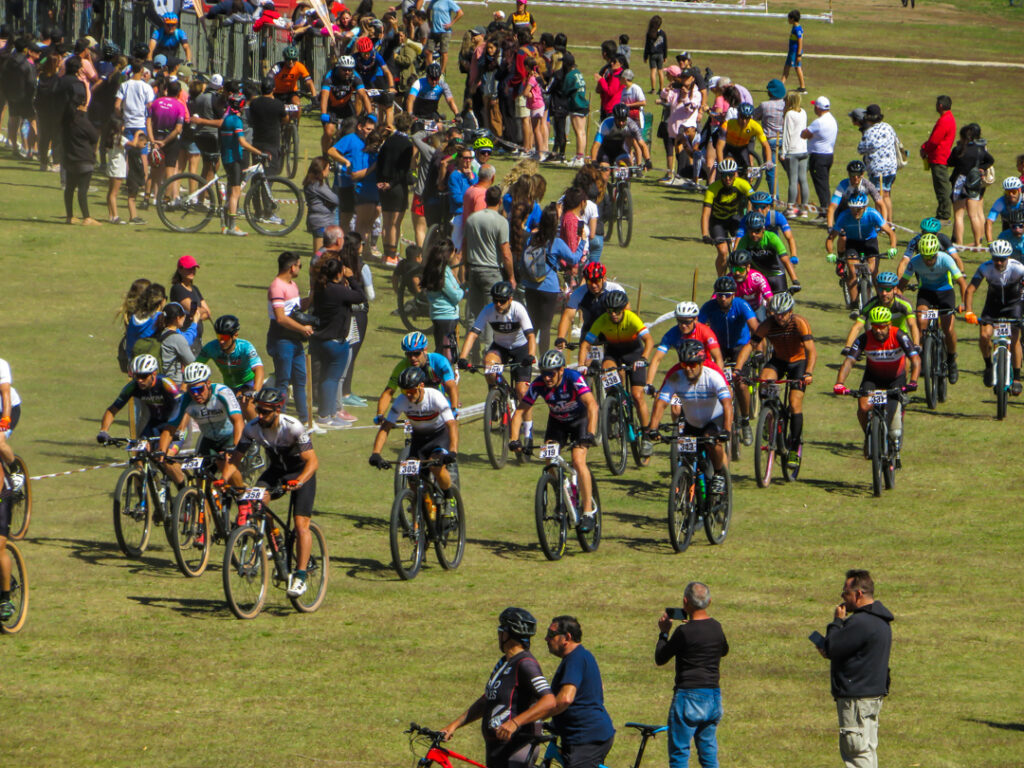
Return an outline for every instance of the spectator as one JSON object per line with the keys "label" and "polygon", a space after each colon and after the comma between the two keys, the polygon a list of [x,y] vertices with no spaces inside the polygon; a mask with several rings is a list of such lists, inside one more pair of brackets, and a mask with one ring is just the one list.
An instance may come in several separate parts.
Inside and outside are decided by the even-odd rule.
{"label": "spectator", "polygon": [[76,191],[82,215],[81,223],[85,225],[99,225],[100,222],[91,217],[88,202],[88,191],[95,165],[95,152],[99,135],[97,129],[89,119],[87,112],[89,91],[84,97],[76,94],[72,113],[63,133],[64,137],[63,161],[65,182],[64,195],[66,222],[71,225],[77,221],[73,216],[73,197]]}
{"label": "spectator", "polygon": [[[60,163],[60,140],[63,127],[63,105],[56,93],[60,78],[58,71],[61,61],[60,56],[48,56],[38,68],[37,81],[33,103],[38,128],[37,147],[40,171],[45,171]],[[54,162],[51,166],[51,148]]]}
{"label": "spectator", "polygon": [[867,168],[868,179],[880,190],[882,196],[880,213],[887,222],[893,222],[893,209],[891,197],[891,189],[895,181],[898,168],[897,159],[897,135],[892,126],[883,121],[884,116],[878,104],[871,104],[865,109],[862,123],[864,127],[863,137],[858,145],[858,151],[863,155]]}
{"label": "spectator", "polygon": [[[502,196],[500,187],[492,186],[485,193],[486,208],[473,214],[467,221],[465,231],[464,259],[468,270],[468,315],[475,318],[490,301],[489,290],[494,283],[507,279],[514,287],[516,282],[509,240],[509,221],[499,212]],[[489,326],[483,329],[482,342],[484,349],[491,347],[492,332]]]}
{"label": "spectator", "polygon": [[280,175],[284,159],[281,152],[282,140],[282,126],[287,116],[286,106],[284,101],[274,96],[274,77],[267,76],[260,81],[260,96],[250,101],[248,113],[248,123],[252,130],[252,145],[269,158],[265,162],[267,175]]}
{"label": "spectator", "polygon": [[586,192],[578,187],[571,187],[566,192],[562,200],[562,216],[560,222],[559,236],[565,241],[571,251],[575,252],[578,246],[583,232],[582,220],[587,200]]}
{"label": "spectator", "polygon": [[658,101],[664,106],[664,132],[659,127],[659,134],[665,140],[667,167],[663,181],[675,182],[677,175],[681,178],[682,169],[675,169],[681,151],[685,151],[693,171],[693,184],[699,183],[702,162],[699,151],[695,146],[695,142],[698,123],[701,114],[702,98],[696,82],[692,67],[682,71],[677,65],[670,65],[665,71],[671,86],[663,90]]}
{"label": "spectator", "polygon": [[[306,387],[307,374],[304,353],[304,342],[315,332],[310,322],[301,322],[291,317],[293,312],[302,311],[310,302],[302,299],[296,281],[301,269],[301,257],[297,253],[286,251],[278,256],[278,273],[268,289],[268,314],[270,319],[267,337],[267,349],[275,364],[274,386],[287,394],[290,384],[293,390],[296,414],[301,422],[308,423],[309,413],[307,408]],[[301,320],[308,319],[300,315]]]}
{"label": "spectator", "polygon": [[480,166],[477,176],[477,181],[466,190],[463,199],[462,217],[464,230],[466,221],[470,215],[486,207],[485,197],[487,189],[493,185],[496,171],[493,165],[486,164]]}
{"label": "spectator", "polygon": [[711,601],[709,588],[701,582],[690,582],[684,590],[683,607],[686,618],[670,637],[672,621],[666,612],[658,620],[659,635],[655,650],[655,662],[660,666],[675,658],[674,694],[668,717],[668,748],[670,768],[687,768],[689,758],[690,742],[694,740],[702,768],[718,768],[716,731],[723,712],[719,681],[721,658],[728,654],[729,646],[720,623],[708,615],[707,609]]}
{"label": "spectator", "polygon": [[994,159],[987,149],[978,124],[970,123],[960,129],[960,138],[951,151],[947,164],[951,167],[953,211],[954,216],[952,238],[954,244],[961,245],[964,241],[964,214],[966,209],[971,224],[974,238],[973,245],[977,247],[985,233],[984,224],[985,219],[983,201],[985,187],[984,178],[986,173],[994,164]]}
{"label": "spectator", "polygon": [[372,131],[367,135],[363,149],[358,152],[352,170],[352,177],[355,182],[356,209],[355,230],[362,237],[362,258],[374,257],[374,245],[376,238],[374,227],[378,215],[380,199],[380,190],[377,184],[377,169],[379,152],[384,140],[386,128],[374,127]]}
{"label": "spectator", "polygon": [[[152,143],[153,137],[148,133],[147,122],[148,107],[155,99],[154,91],[150,84],[144,80],[147,70],[142,59],[137,58],[132,61],[131,70],[131,78],[121,83],[115,101],[115,112],[120,115],[126,142],[127,180],[126,185],[129,197],[129,212],[134,205],[132,189],[138,181],[138,170],[132,166],[140,167],[143,183],[148,173],[148,154],[147,141]],[[143,141],[140,146],[138,133],[142,132]],[[132,213],[130,221],[134,222],[138,217]]]}
{"label": "spectator", "polygon": [[150,280],[143,278],[134,280],[124,298],[121,307],[118,312],[118,318],[122,327],[122,337],[118,349],[118,362],[122,373],[128,374],[131,348],[128,344],[128,329],[132,327],[131,320],[134,315],[139,312],[147,290],[151,284]]}
{"label": "spectator", "polygon": [[939,115],[928,139],[921,145],[920,154],[925,160],[931,171],[933,186],[937,202],[936,218],[947,221],[952,218],[951,202],[952,198],[952,187],[947,163],[956,137],[956,122],[951,109],[951,98],[946,95],[939,95],[936,100],[936,110]]}
{"label": "spectator", "polygon": [[154,335],[159,341],[160,357],[160,368],[162,375],[170,379],[180,388],[182,384],[184,368],[196,359],[191,345],[195,337],[195,327],[190,328],[190,333],[184,333],[184,327],[190,316],[179,303],[173,301],[164,305],[163,310],[158,317]]}
{"label": "spectator", "polygon": [[662,28],[663,20],[659,15],[654,15],[649,21],[645,42],[643,56],[643,61],[649,65],[650,69],[651,93],[656,93],[664,87],[664,79],[663,74],[665,58],[667,54],[667,36]]}
{"label": "spectator", "polygon": [[629,45],[629,36],[626,34],[620,34],[618,38],[618,45],[616,51],[621,60],[623,67],[630,68],[631,48]]}
{"label": "spectator", "polygon": [[435,242],[426,256],[421,279],[421,286],[426,293],[430,308],[430,318],[432,323],[435,350],[446,357],[453,366],[457,362],[459,349],[458,331],[460,318],[459,307],[465,293],[453,270],[453,265],[458,257],[451,240],[446,238]]}
{"label": "spectator", "polygon": [[[784,125],[780,150],[780,160],[785,167],[789,181],[787,203],[789,209],[786,214],[792,217],[799,215],[807,219],[811,207],[809,186],[807,181],[808,161],[808,141],[801,136],[807,127],[807,114],[801,107],[802,95],[796,91],[786,95],[785,102]],[[801,205],[798,206],[798,192]]]}
{"label": "spectator", "polygon": [[[37,82],[37,67],[43,46],[27,37],[18,37],[12,43],[13,51],[3,69],[3,92],[8,104],[8,126],[7,135],[15,154],[29,158],[35,141],[36,129],[36,115],[33,103]],[[19,151],[18,144],[23,140],[20,129],[23,120],[29,122],[29,134],[24,140],[24,147]]]}
{"label": "spectator", "polygon": [[600,98],[600,106],[601,120],[605,119],[611,115],[613,107],[620,102],[625,85],[622,76],[624,69],[617,53],[612,53],[607,59],[607,63],[602,72],[596,75],[596,90]]}
{"label": "spectator", "polygon": [[[773,156],[777,155],[783,131],[783,116],[786,109],[785,99],[787,94],[786,88],[782,81],[775,78],[768,82],[766,89],[769,99],[760,103],[755,108],[753,116],[761,125],[772,151]],[[766,172],[769,191],[774,199],[781,198],[776,184],[775,167],[770,167]]]}
{"label": "spectator", "polygon": [[[139,339],[151,337],[155,332],[159,314],[166,302],[166,292],[163,285],[156,283],[151,283],[145,287],[138,299],[134,304],[134,310],[127,320],[125,331],[125,344],[128,360],[135,356],[134,351],[135,344]],[[123,309],[127,311],[133,311],[127,298]],[[132,287],[133,291],[140,281],[135,281]]]}
{"label": "spectator", "polygon": [[176,269],[171,281],[170,301],[181,304],[189,318],[186,328],[195,327],[192,345],[194,354],[198,354],[202,346],[203,328],[202,321],[210,319],[211,315],[209,308],[201,292],[194,282],[199,265],[195,258],[190,255],[184,255],[178,260]]}
{"label": "spectator", "polygon": [[831,195],[830,171],[833,163],[834,150],[838,132],[838,125],[830,110],[831,106],[829,98],[825,96],[820,96],[812,102],[816,118],[801,134],[802,138],[808,139],[808,168],[819,203],[818,218],[826,218],[826,212]]}
{"label": "spectator", "polygon": [[549,143],[547,113],[544,96],[543,79],[538,58],[530,56],[526,61],[527,78],[525,94],[526,106],[529,111],[529,124],[533,139],[532,143],[534,147],[532,156],[541,161],[549,159],[548,147]]}
{"label": "spectator", "polygon": [[517,32],[521,29],[528,31],[531,36],[536,35],[537,24],[535,19],[531,13],[527,10],[527,0],[517,0],[516,5],[516,9],[512,13],[508,21],[508,26],[513,32]]}
{"label": "spectator", "polygon": [[351,392],[355,363],[368,330],[368,316],[369,304],[375,297],[371,271],[361,258],[360,239],[358,233],[347,233],[341,252],[342,263],[356,275],[361,277],[365,298],[363,302],[351,305],[352,319],[347,337],[350,347],[350,355],[340,384],[337,416],[348,421],[358,420],[347,411],[347,407],[366,407],[367,401]]}
{"label": "spectator", "polygon": [[613,744],[615,729],[604,705],[603,687],[599,667],[593,654],[581,644],[582,632],[579,622],[574,616],[562,615],[552,619],[545,637],[549,652],[562,660],[552,679],[551,687],[555,695],[555,705],[551,712],[553,728],[560,738],[559,748],[563,768],[595,768],[602,764]]}
{"label": "spectator", "polygon": [[452,239],[457,249],[463,251],[463,234],[464,230],[462,214],[465,192],[478,180],[472,171],[472,164],[475,158],[473,150],[463,145],[458,152],[458,162],[448,175],[447,186],[449,201],[449,212],[452,217]]}
{"label": "spectator", "polygon": [[874,583],[867,570],[848,570],[841,595],[842,602],[834,609],[834,617],[818,647],[821,655],[830,660],[831,693],[836,703],[838,717],[840,754],[847,768],[865,768],[877,766],[878,719],[883,699],[889,692],[889,660],[892,641],[891,624],[895,616],[873,597]]}
{"label": "spectator", "polygon": [[363,170],[362,163],[365,159],[365,141],[374,128],[375,120],[371,115],[364,114],[357,120],[353,118],[346,118],[340,126],[336,143],[326,151],[329,158],[342,165],[343,169],[336,174],[335,185],[339,200],[339,225],[348,232],[356,207],[356,185],[354,173]]}
{"label": "spectator", "polygon": [[314,252],[319,251],[324,244],[324,230],[335,221],[339,201],[338,196],[327,182],[331,169],[330,164],[320,156],[313,158],[302,184],[307,208],[307,230],[312,234]]}
{"label": "spectator", "polygon": [[409,206],[409,196],[408,179],[412,166],[414,145],[408,134],[414,118],[406,112],[395,117],[395,129],[385,140],[381,147],[378,159],[377,186],[379,190],[382,220],[382,240],[383,262],[386,267],[395,268],[399,263],[398,250],[402,221]]}
{"label": "spectator", "polygon": [[[151,152],[154,158],[162,155],[161,163],[153,159],[151,176],[154,192],[158,190],[164,180],[177,172],[176,168],[181,146],[180,137],[184,126],[189,118],[186,106],[180,101],[181,84],[178,80],[167,83],[164,95],[151,102],[148,108],[147,123],[147,132],[155,140]],[[178,198],[177,189],[170,190],[172,198]]]}
{"label": "spectator", "polygon": [[589,254],[588,261],[600,261],[603,252],[604,234],[604,222],[613,220],[612,207],[614,203],[612,196],[608,191],[608,184],[611,167],[607,162],[603,162],[598,166],[585,166],[578,171],[572,185],[581,189],[586,195],[582,216],[587,234]]}
{"label": "spectator", "polygon": [[452,0],[433,0],[429,10],[431,23],[429,40],[431,44],[426,47],[427,64],[439,56],[442,73],[446,70],[449,46],[452,34],[453,25],[463,16],[463,10]]}
{"label": "spectator", "polygon": [[576,141],[576,153],[575,158],[570,165],[576,168],[582,167],[584,163],[584,155],[587,139],[587,122],[589,114],[590,104],[586,91],[586,80],[576,65],[574,55],[567,50],[562,59],[562,67],[564,72],[562,88],[562,95],[567,104],[570,118]]}
{"label": "spectator", "polygon": [[645,115],[646,99],[642,87],[634,82],[634,73],[630,68],[623,71],[623,78],[625,83],[625,87],[621,99],[621,103],[625,104],[629,111],[629,117],[635,121],[640,127],[642,132],[645,126]]}
{"label": "spectator", "polygon": [[350,348],[348,340],[352,315],[352,305],[365,301],[361,278],[338,259],[330,258],[320,265],[313,295],[314,313],[319,321],[319,326],[310,338],[310,352],[320,363],[320,389],[317,424],[323,429],[338,429],[350,426],[354,420],[344,419],[335,414],[339,383],[345,372],[349,360]]}

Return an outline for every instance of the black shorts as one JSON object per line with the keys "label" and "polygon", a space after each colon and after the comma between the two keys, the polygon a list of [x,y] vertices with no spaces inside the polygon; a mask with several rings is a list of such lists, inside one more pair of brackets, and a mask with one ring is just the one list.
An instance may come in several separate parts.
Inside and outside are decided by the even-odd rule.
{"label": "black shorts", "polygon": [[716,244],[730,240],[736,236],[740,223],[740,218],[719,219],[712,216],[709,223],[709,233]]}
{"label": "black shorts", "polygon": [[846,250],[854,250],[866,257],[874,257],[879,255],[877,236],[868,240],[860,240],[846,239]]}
{"label": "black shorts", "polygon": [[721,433],[724,428],[724,414],[714,418],[706,424],[702,426],[696,426],[684,421],[684,428],[680,434],[686,436],[715,436]]}
{"label": "black shorts", "polygon": [[446,426],[437,431],[429,433],[421,433],[413,432],[410,443],[410,457],[425,460],[430,458],[436,452],[450,450],[450,432]]}
{"label": "black shorts", "polygon": [[785,273],[781,274],[771,274],[763,273],[774,295],[775,294],[785,292],[788,287],[787,277]]}
{"label": "black shorts", "polygon": [[182,148],[182,144],[179,138],[165,144],[162,150],[164,157],[164,166],[168,168],[172,168],[176,166],[178,157]]}
{"label": "black shorts", "polygon": [[241,185],[243,167],[241,162],[223,162],[223,170],[226,176],[228,187],[236,187]]}
{"label": "black shorts", "polygon": [[[294,500],[293,513],[295,517],[311,517],[316,494],[316,475],[314,474],[302,487],[292,493]],[[257,487],[272,488],[283,484],[287,481],[297,478],[302,472],[301,468],[293,471],[289,471],[280,465],[271,465],[262,473],[256,483]],[[282,494],[275,494],[270,497],[274,499],[280,498]]]}
{"label": "black shorts", "polygon": [[496,344],[492,344],[485,354],[494,353],[500,356],[502,364],[506,365],[513,362],[519,364],[511,370],[511,379],[516,382],[528,382],[532,380],[532,366],[525,363],[529,355],[528,345],[524,345],[511,349],[506,348]]}
{"label": "black shorts", "polygon": [[233,435],[225,438],[217,439],[202,437],[199,442],[196,449],[196,453],[201,456],[215,455],[222,452],[232,451],[235,446]]}
{"label": "black shorts", "polygon": [[[791,362],[780,359],[776,357],[772,357],[764,366],[764,370],[770,369],[776,372],[778,378],[782,379],[801,380],[804,375],[806,370],[806,358]],[[793,389],[803,391],[805,387],[803,383],[791,385]]]}
{"label": "black shorts", "polygon": [[918,289],[916,306],[925,306],[932,309],[949,310],[955,309],[956,305],[956,292],[952,289],[940,291],[935,291],[923,288]]}
{"label": "black shorts", "polygon": [[194,141],[204,159],[216,163],[220,162],[220,151],[218,138],[216,135],[200,134],[196,134]]}
{"label": "black shorts", "polygon": [[602,743],[567,744],[563,740],[560,744],[560,752],[563,768],[586,768],[602,765],[614,742],[614,736]]}
{"label": "black shorts", "polygon": [[8,537],[10,531],[11,513],[11,507],[10,492],[7,487],[6,476],[2,487],[0,485],[0,537]]}
{"label": "black shorts", "polygon": [[651,69],[662,69],[664,65],[665,56],[661,54],[653,54],[648,57],[648,62]]}
{"label": "black shorts", "polygon": [[136,195],[140,189],[144,188],[146,176],[141,151],[139,147],[128,147],[126,150],[126,159],[127,169],[125,185],[125,191],[128,196],[132,197]]}
{"label": "black shorts", "polygon": [[338,192],[339,205],[338,209],[340,213],[345,213],[349,214],[354,213],[356,205],[356,195],[354,186],[339,187]]}
{"label": "black shorts", "polygon": [[[616,364],[628,367],[628,376],[630,387],[641,387],[645,385],[647,380],[647,362],[643,356],[643,348],[620,351],[611,347],[610,345],[605,345],[605,359],[612,359]],[[644,363],[638,367],[634,367],[639,360]]]}
{"label": "black shorts", "polygon": [[898,387],[903,387],[906,383],[906,373],[892,378],[881,376],[865,371],[860,387],[861,391],[887,390]]}
{"label": "black shorts", "polygon": [[750,158],[748,144],[741,147],[734,146],[727,143],[724,148],[724,158],[730,157],[736,160],[737,164],[742,168],[750,166]]}
{"label": "black shorts", "polygon": [[555,442],[562,446],[575,442],[580,442],[587,433],[588,420],[585,415],[572,421],[565,422],[549,417],[544,436],[544,442]]}
{"label": "black shorts", "polygon": [[11,407],[10,424],[8,431],[12,433],[20,421],[21,407],[20,403]]}
{"label": "black shorts", "polygon": [[389,189],[380,191],[379,198],[382,212],[405,212],[408,208],[409,203],[408,196],[408,187],[403,184],[399,185],[393,185]]}
{"label": "black shorts", "polygon": [[1011,318],[1015,320],[1020,320],[1022,316],[1022,309],[1024,306],[1020,300],[1007,304],[1003,304],[997,295],[993,295],[995,291],[990,291],[986,298],[985,305],[979,317],[980,322],[987,325],[992,324],[997,320]]}

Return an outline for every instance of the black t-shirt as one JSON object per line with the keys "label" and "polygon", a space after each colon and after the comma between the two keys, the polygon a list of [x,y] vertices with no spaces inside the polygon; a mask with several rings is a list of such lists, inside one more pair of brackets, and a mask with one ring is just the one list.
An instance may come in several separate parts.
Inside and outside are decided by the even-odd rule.
{"label": "black t-shirt", "polygon": [[[527,710],[544,695],[552,691],[537,661],[529,651],[524,650],[510,659],[503,657],[496,664],[488,680],[485,690],[487,709],[482,717],[481,726],[484,739],[489,742],[496,741],[495,732],[501,724]],[[540,735],[540,721],[525,726],[516,732],[513,738]]]}
{"label": "black t-shirt", "polygon": [[676,661],[676,671],[674,687],[680,689],[719,688],[719,660],[728,653],[729,647],[720,623],[713,618],[694,621],[689,621],[678,627],[669,639],[659,638],[655,652],[655,662],[661,666],[674,656]]}
{"label": "black t-shirt", "polygon": [[252,144],[261,150],[280,151],[282,121],[286,114],[285,104],[271,96],[262,96],[253,100],[250,104],[250,121],[253,131]]}
{"label": "black t-shirt", "polygon": [[[170,301],[177,302],[185,306],[183,300],[188,300],[192,303],[185,309],[190,318],[196,307],[203,301],[203,297],[198,287],[193,284],[191,289],[187,288],[184,284],[176,283],[171,286],[170,295]],[[196,338],[197,343],[201,340],[203,332],[202,322],[199,320]],[[191,323],[189,318],[184,328],[188,328]],[[193,348],[197,345],[193,343]]]}

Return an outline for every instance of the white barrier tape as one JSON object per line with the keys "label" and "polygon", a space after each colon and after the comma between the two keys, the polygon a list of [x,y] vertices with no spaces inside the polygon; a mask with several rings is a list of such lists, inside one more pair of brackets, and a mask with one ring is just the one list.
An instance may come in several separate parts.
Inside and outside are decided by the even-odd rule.
{"label": "white barrier tape", "polygon": [[[583,2],[564,0],[532,0],[533,6],[564,7],[570,5],[574,8],[588,8],[598,10],[634,10],[690,13],[708,15],[720,15],[743,16],[762,18],[787,18],[787,13],[769,13],[766,5],[748,6],[744,4],[726,6],[708,3],[696,3],[662,2],[658,0],[624,3],[613,0],[587,0]],[[832,13],[826,14],[801,14],[801,20],[820,20],[833,23]],[[487,6],[489,3],[476,0],[466,0],[465,4]]]}
{"label": "white barrier tape", "polygon": [[51,478],[66,476],[78,473],[101,469],[127,466],[128,462],[117,462],[106,464],[96,465],[88,467],[79,468],[62,472],[45,474],[36,476],[30,476],[29,479],[34,481]]}

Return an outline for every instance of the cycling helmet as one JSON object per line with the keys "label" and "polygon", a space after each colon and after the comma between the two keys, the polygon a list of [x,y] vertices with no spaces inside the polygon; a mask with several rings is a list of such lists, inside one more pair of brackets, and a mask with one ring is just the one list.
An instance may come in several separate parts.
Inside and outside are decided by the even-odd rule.
{"label": "cycling helmet", "polygon": [[725,158],[722,162],[718,164],[718,170],[723,174],[735,174],[739,170],[735,160],[731,158]]}
{"label": "cycling helmet", "polygon": [[159,370],[159,362],[155,356],[148,354],[144,354],[134,357],[131,363],[131,370],[132,374],[137,376],[142,375],[148,375],[155,373]]}
{"label": "cycling helmet", "polygon": [[502,301],[511,299],[513,295],[514,291],[513,287],[509,281],[500,281],[493,284],[490,289],[490,295],[493,301]]}
{"label": "cycling helmet", "polygon": [[782,292],[774,295],[769,302],[768,309],[770,314],[775,315],[783,314],[790,311],[794,308],[795,303],[791,294],[787,292]]}
{"label": "cycling helmet", "polygon": [[697,317],[699,313],[699,308],[696,303],[689,301],[684,301],[677,304],[674,311],[675,320],[686,319],[692,319]]}
{"label": "cycling helmet", "polygon": [[297,47],[293,45],[289,45],[284,48],[283,52],[283,56],[284,60],[289,61],[295,61],[299,59],[299,52]]}
{"label": "cycling helmet", "polygon": [[1019,225],[1024,224],[1024,208],[1019,208],[1010,212],[1009,218],[1011,225]]}
{"label": "cycling helmet", "polygon": [[619,103],[613,107],[613,117],[616,121],[625,120],[628,118],[629,111],[627,105]]}
{"label": "cycling helmet", "polygon": [[403,390],[413,389],[426,382],[426,375],[422,368],[418,366],[410,366],[402,371],[399,375],[398,380],[399,388]]}
{"label": "cycling helmet", "polygon": [[198,362],[193,362],[185,367],[183,374],[183,380],[186,385],[191,385],[203,382],[208,381],[211,375],[210,369],[206,364]]}
{"label": "cycling helmet", "polygon": [[215,320],[214,325],[215,333],[219,335],[233,335],[238,333],[240,329],[240,323],[238,318],[233,315],[222,315]]}
{"label": "cycling helmet", "polygon": [[625,309],[628,303],[628,297],[625,292],[616,290],[606,292],[602,300],[605,310],[612,311]]}
{"label": "cycling helmet", "polygon": [[426,337],[422,332],[411,332],[404,336],[401,342],[401,347],[404,352],[417,352],[425,350],[429,344]]}
{"label": "cycling helmet", "polygon": [[355,68],[355,62],[353,57],[346,55],[342,55],[344,56],[339,57],[337,64],[342,70],[351,70]]}
{"label": "cycling helmet", "polygon": [[595,261],[591,261],[584,267],[583,272],[584,278],[588,280],[593,280],[602,279],[606,276],[607,270],[603,264]]}
{"label": "cycling helmet", "polygon": [[1019,177],[1015,176],[1009,176],[1004,179],[1003,184],[1003,189],[1008,191],[1016,189],[1020,191],[1024,185]]}
{"label": "cycling helmet", "polygon": [[735,279],[728,275],[723,275],[716,280],[714,284],[714,293],[718,295],[731,294],[735,294],[737,288]]}
{"label": "cycling helmet", "polygon": [[428,79],[433,80],[439,80],[442,75],[441,66],[437,62],[433,62],[426,66],[425,74]]}
{"label": "cycling helmet", "polygon": [[677,348],[680,363],[702,363],[705,359],[705,352],[703,343],[696,339],[684,339]]}
{"label": "cycling helmet", "polygon": [[550,371],[564,368],[566,364],[566,360],[564,355],[560,350],[552,349],[546,352],[541,358],[539,367],[541,371]]}
{"label": "cycling helmet", "polygon": [[162,19],[165,24],[176,25],[180,22],[176,13],[167,13],[162,16]]}
{"label": "cycling helmet", "polygon": [[754,112],[754,106],[747,102],[743,102],[738,106],[737,111],[739,119],[748,119],[752,117]]}
{"label": "cycling helmet", "polygon": [[772,197],[770,193],[765,191],[757,191],[749,198],[752,205],[770,205],[772,202]]}
{"label": "cycling helmet", "polygon": [[921,236],[917,244],[917,249],[918,253],[924,256],[933,256],[939,252],[940,244],[937,235],[928,233]]}
{"label": "cycling helmet", "polygon": [[989,249],[990,255],[994,258],[1005,259],[1011,257],[1013,253],[1013,246],[1009,241],[1002,239],[996,239],[989,244]]}
{"label": "cycling helmet", "polygon": [[880,288],[892,288],[898,285],[899,281],[899,277],[896,273],[889,271],[880,273],[877,277],[877,283]]}
{"label": "cycling helmet", "polygon": [[482,136],[474,140],[473,145],[473,150],[493,150],[494,144],[490,137]]}
{"label": "cycling helmet", "polygon": [[368,37],[364,36],[357,39],[355,47],[358,52],[363,53],[369,52],[373,50],[373,41]]}
{"label": "cycling helmet", "polygon": [[102,48],[102,53],[105,58],[110,59],[122,55],[122,49],[110,39],[106,39],[103,43]]}
{"label": "cycling helmet", "polygon": [[524,609],[516,607],[508,607],[500,614],[499,619],[498,630],[506,632],[512,636],[521,639],[532,637],[536,632],[537,622],[533,615]]}
{"label": "cycling helmet", "polygon": [[253,402],[258,409],[262,405],[264,410],[270,408],[276,410],[282,410],[286,399],[286,393],[282,390],[267,386],[264,386],[253,398]]}
{"label": "cycling helmet", "polygon": [[762,214],[755,212],[747,213],[746,220],[746,227],[748,232],[759,231],[765,229],[765,218]]}
{"label": "cycling helmet", "polygon": [[941,223],[937,218],[932,217],[921,220],[920,227],[923,233],[929,233],[936,234],[941,231]]}
{"label": "cycling helmet", "polygon": [[227,98],[227,104],[229,109],[236,112],[241,112],[245,109],[246,101],[244,94],[240,93],[232,93]]}
{"label": "cycling helmet", "polygon": [[752,257],[749,251],[745,250],[736,250],[728,257],[728,265],[730,268],[745,267],[750,267],[752,261]]}
{"label": "cycling helmet", "polygon": [[863,161],[859,160],[854,160],[849,162],[846,169],[848,174],[853,175],[862,175],[865,173],[866,167]]}
{"label": "cycling helmet", "polygon": [[892,313],[889,308],[882,306],[876,306],[870,310],[868,318],[870,324],[875,325],[881,325],[891,323],[892,319]]}
{"label": "cycling helmet", "polygon": [[867,195],[861,194],[855,194],[849,199],[848,204],[849,208],[853,209],[866,208],[868,204],[868,199]]}

